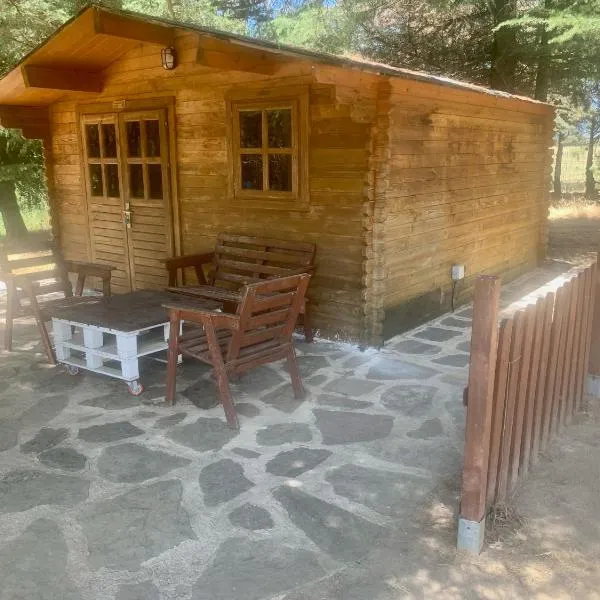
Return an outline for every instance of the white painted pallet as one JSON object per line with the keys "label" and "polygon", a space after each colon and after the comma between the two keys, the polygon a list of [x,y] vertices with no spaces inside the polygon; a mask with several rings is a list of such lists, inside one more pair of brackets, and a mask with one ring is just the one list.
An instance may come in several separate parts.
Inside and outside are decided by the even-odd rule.
{"label": "white painted pallet", "polygon": [[139,379],[139,358],[166,350],[168,346],[170,327],[169,322],[161,323],[137,330],[125,332],[113,329],[57,318],[52,318],[55,347],[57,358],[60,362],[74,369],[83,369],[125,381],[131,393],[137,395],[144,391]]}

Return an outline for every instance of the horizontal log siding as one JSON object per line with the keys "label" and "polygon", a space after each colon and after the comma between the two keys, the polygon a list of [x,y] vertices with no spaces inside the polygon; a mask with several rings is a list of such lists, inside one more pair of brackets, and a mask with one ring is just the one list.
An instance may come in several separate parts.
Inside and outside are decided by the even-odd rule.
{"label": "horizontal log siding", "polygon": [[49,110],[51,138],[49,157],[52,161],[51,175],[53,179],[51,187],[51,200],[53,208],[54,227],[59,236],[64,254],[67,259],[90,259],[85,191],[78,135],[76,113],[72,104],[52,106]]}
{"label": "horizontal log siding", "polygon": [[402,311],[402,306],[426,295],[442,308],[447,307],[451,288],[450,270],[453,263],[465,264],[467,279],[461,286],[462,299],[470,293],[474,276],[481,273],[504,275],[510,277],[534,265],[545,252],[551,140],[553,119],[547,108],[499,99],[495,102],[478,94],[451,90],[444,94],[441,87],[408,82],[394,81],[390,101],[390,163],[385,211],[385,258],[386,286],[384,304],[386,311]]}
{"label": "horizontal log siding", "polygon": [[[283,66],[275,78],[253,74],[212,70],[195,65],[196,42],[193,36],[183,35],[177,39],[179,67],[168,73],[160,67],[160,54],[156,46],[142,45],[128,53],[105,72],[105,90],[101,95],[73,97],[52,107],[55,197],[62,245],[69,258],[89,258],[85,196],[76,120],[77,102],[97,102],[165,96],[175,96],[178,185],[182,253],[211,250],[218,231],[243,232],[317,243],[316,270],[310,288],[315,326],[328,334],[354,339],[361,339],[363,328],[363,208],[369,159],[369,146],[376,94],[375,84],[360,90],[343,81],[337,86],[312,83],[310,90],[310,200],[307,207],[290,205],[286,210],[268,208],[268,201],[233,204],[227,196],[228,161],[227,157],[225,93],[235,84],[265,82],[266,88],[304,84],[316,80],[309,65],[301,62]],[[247,93],[249,99],[260,97],[259,91]]]}

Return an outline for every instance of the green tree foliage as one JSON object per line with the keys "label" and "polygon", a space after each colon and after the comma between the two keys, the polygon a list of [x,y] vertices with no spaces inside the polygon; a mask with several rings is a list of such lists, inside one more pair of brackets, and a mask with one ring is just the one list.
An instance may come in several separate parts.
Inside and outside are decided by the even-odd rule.
{"label": "green tree foliage", "polygon": [[21,214],[19,204],[23,207],[39,206],[45,198],[42,147],[40,142],[36,140],[25,140],[18,132],[0,128],[0,214],[4,222],[7,236],[17,237],[27,233]]}
{"label": "green tree foliage", "polygon": [[361,51],[365,54],[379,61],[394,65],[467,80],[485,85],[489,79],[489,58],[491,49],[493,22],[486,2],[467,2],[448,0],[435,0],[427,2],[420,0],[375,0],[371,2],[360,2],[345,0],[342,5],[347,14],[355,13],[363,31]]}
{"label": "green tree foliage", "polygon": [[248,32],[248,23],[246,19],[235,16],[228,11],[220,10],[212,0],[122,0],[124,9],[153,16],[166,18],[235,33],[243,34]]}
{"label": "green tree foliage", "polygon": [[[96,4],[177,20],[331,53],[360,56],[394,65],[483,84],[554,102],[560,106],[558,125],[561,141],[575,134],[585,136],[589,146],[597,143],[596,128],[600,128],[600,117],[592,91],[600,80],[600,0],[420,0],[96,0]],[[85,0],[0,0],[0,73],[6,72],[86,4]],[[0,169],[16,172],[15,193],[24,201],[33,202],[43,197],[28,173],[41,172],[41,152],[37,146],[19,138],[17,133],[1,132]],[[595,184],[590,168],[586,168],[589,187]],[[22,170],[15,167],[14,156],[21,160]],[[560,188],[560,171],[554,189]]]}
{"label": "green tree foliage", "polygon": [[282,10],[263,30],[265,36],[279,42],[306,48],[334,54],[351,54],[359,48],[364,31],[360,24],[361,12],[348,10],[344,3],[331,4],[316,1],[301,2],[299,6]]}

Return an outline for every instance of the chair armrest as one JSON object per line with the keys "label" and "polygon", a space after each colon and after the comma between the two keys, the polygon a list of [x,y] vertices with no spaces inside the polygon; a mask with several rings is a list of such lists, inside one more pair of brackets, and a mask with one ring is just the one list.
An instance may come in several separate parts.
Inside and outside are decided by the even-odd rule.
{"label": "chair armrest", "polygon": [[196,305],[183,302],[172,301],[161,305],[168,310],[170,315],[174,312],[178,313],[180,318],[185,321],[204,323],[209,321],[217,328],[225,328],[235,330],[239,329],[239,316],[234,314],[219,312],[213,310],[200,308]]}
{"label": "chair armrest", "polygon": [[164,288],[169,292],[174,293],[180,296],[184,296],[202,299],[210,299],[222,302],[233,302],[237,303],[241,301],[242,297],[241,293],[226,289],[214,286],[192,286],[183,288],[175,287],[170,287]]}
{"label": "chair armrest", "polygon": [[102,278],[111,278],[111,272],[117,268],[115,266],[98,263],[69,260],[64,260],[64,265],[68,272],[80,274],[88,276],[94,276]]}

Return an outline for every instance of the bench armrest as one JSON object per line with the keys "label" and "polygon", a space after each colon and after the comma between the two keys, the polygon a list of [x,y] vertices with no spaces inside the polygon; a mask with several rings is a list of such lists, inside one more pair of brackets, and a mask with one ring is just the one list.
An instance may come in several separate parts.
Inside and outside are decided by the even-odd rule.
{"label": "bench armrest", "polygon": [[169,258],[163,260],[169,275],[169,286],[177,286],[177,273],[179,269],[184,269],[189,267],[193,267],[195,271],[200,284],[206,284],[208,283],[204,274],[202,267],[213,262],[215,253],[209,252],[207,253],[201,253],[177,256]]}
{"label": "bench armrest", "polygon": [[184,255],[163,259],[162,260],[168,270],[189,267],[201,266],[212,262],[214,257],[214,252],[210,252],[208,253],[204,253]]}
{"label": "bench armrest", "polygon": [[111,277],[111,272],[117,268],[115,266],[98,263],[70,260],[64,260],[64,264],[67,271],[71,273],[82,274],[89,276],[94,276],[102,278]]}
{"label": "bench armrest", "polygon": [[111,292],[110,285],[112,271],[116,269],[115,266],[98,263],[70,260],[64,260],[63,263],[65,268],[68,272],[77,274],[77,280],[75,294],[77,296],[82,296],[84,289],[85,281],[87,277],[99,277],[102,281],[104,296],[110,296]]}

